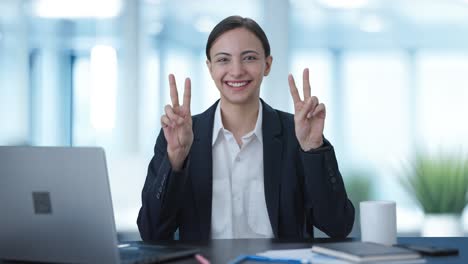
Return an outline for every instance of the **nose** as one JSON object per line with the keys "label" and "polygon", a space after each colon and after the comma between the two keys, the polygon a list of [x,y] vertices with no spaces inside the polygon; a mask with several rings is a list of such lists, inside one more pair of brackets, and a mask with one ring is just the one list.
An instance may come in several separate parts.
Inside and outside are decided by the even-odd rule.
{"label": "nose", "polygon": [[234,77],[238,77],[242,76],[245,72],[244,66],[241,60],[233,60],[231,65],[230,74]]}

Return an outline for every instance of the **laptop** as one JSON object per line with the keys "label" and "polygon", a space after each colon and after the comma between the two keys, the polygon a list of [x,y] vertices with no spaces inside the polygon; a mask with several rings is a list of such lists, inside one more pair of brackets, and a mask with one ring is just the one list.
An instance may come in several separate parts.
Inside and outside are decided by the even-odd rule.
{"label": "laptop", "polygon": [[103,148],[89,147],[24,147],[0,146],[0,260],[10,260],[69,263],[156,263],[183,257],[193,256],[199,250],[191,248],[182,248],[170,246],[154,246],[141,243],[118,245],[105,154]]}

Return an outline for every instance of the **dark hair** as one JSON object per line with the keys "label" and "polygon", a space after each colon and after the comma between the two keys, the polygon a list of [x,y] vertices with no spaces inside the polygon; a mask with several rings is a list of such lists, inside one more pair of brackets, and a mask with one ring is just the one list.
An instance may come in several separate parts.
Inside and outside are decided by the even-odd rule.
{"label": "dark hair", "polygon": [[261,42],[265,52],[265,57],[270,56],[270,47],[269,42],[265,33],[261,27],[251,18],[246,18],[239,16],[229,16],[221,21],[214,27],[209,36],[207,41],[206,50],[206,55],[208,60],[211,61],[210,55],[209,53],[212,46],[215,40],[227,31],[232,30],[238,28],[244,28],[248,30],[257,36]]}

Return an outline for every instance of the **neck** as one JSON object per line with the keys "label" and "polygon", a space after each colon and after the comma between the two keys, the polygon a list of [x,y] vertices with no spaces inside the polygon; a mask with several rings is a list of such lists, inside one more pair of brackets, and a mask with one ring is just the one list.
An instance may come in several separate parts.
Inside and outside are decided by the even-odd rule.
{"label": "neck", "polygon": [[248,104],[244,104],[240,105],[227,103],[221,100],[220,103],[222,122],[223,120],[223,126],[232,133],[233,133],[236,139],[240,139],[241,137],[254,129],[257,121],[258,113],[260,105],[259,99],[253,102]]}

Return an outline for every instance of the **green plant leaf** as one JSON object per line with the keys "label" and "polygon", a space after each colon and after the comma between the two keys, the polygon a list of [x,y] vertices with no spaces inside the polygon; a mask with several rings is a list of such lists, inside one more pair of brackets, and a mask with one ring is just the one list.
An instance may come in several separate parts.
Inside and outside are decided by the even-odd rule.
{"label": "green plant leaf", "polygon": [[402,164],[404,174],[397,179],[405,190],[421,207],[427,213],[450,213],[461,214],[467,203],[468,187],[468,159],[463,155],[445,154],[440,152],[436,155],[432,156],[425,154],[417,153],[412,161]]}

